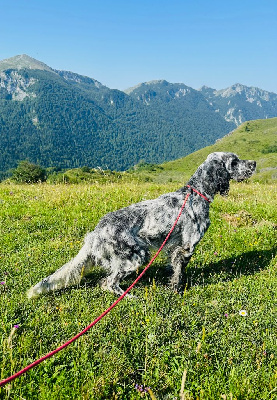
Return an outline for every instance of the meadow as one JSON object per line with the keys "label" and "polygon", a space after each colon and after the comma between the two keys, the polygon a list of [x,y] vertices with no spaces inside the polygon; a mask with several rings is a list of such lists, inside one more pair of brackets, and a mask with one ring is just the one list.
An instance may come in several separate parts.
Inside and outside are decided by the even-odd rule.
{"label": "meadow", "polygon": [[[199,245],[186,270],[186,287],[182,295],[172,292],[167,286],[166,258],[160,255],[131,293],[137,297],[122,300],[115,309],[79,340],[13,382],[0,389],[0,399],[119,399],[134,400],[143,398],[150,399],[215,400],[277,399],[276,341],[277,323],[276,303],[277,281],[276,277],[277,263],[276,247],[277,231],[277,183],[265,184],[256,183],[232,183],[229,197],[217,196],[211,207],[211,226]],[[129,181],[122,182],[69,185],[61,184],[18,185],[7,183],[0,184],[0,294],[1,313],[0,334],[0,380],[4,379],[60,345],[83,329],[117,298],[96,285],[101,272],[97,269],[78,286],[30,300],[26,299],[26,290],[73,257],[81,247],[84,235],[93,228],[105,213],[144,199],[149,199],[181,187],[179,182],[158,183]],[[136,278],[135,273],[121,285],[126,288]]]}

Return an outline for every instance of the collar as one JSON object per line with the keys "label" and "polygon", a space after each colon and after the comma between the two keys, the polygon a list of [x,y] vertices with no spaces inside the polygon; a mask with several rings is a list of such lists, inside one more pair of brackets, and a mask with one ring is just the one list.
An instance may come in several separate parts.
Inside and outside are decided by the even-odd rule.
{"label": "collar", "polygon": [[211,203],[211,200],[207,199],[209,198],[207,197],[191,186],[190,185],[186,185],[190,190],[191,188],[191,193],[194,192],[196,193],[203,198],[208,202]]}

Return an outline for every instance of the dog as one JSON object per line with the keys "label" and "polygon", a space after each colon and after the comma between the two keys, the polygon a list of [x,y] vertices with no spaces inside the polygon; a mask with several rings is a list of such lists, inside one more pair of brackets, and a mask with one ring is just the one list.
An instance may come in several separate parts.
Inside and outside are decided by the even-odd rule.
{"label": "dog", "polygon": [[63,266],[51,275],[43,279],[29,290],[27,294],[29,298],[55,290],[78,284],[84,275],[89,274],[94,266],[101,266],[106,272],[106,277],[100,281],[100,285],[119,296],[124,292],[119,285],[121,280],[144,264],[149,261],[151,249],[160,247],[171,228],[189,191],[191,194],[177,224],[165,246],[165,250],[170,258],[172,270],[170,285],[176,292],[181,288],[182,274],[193,253],[196,246],[210,225],[209,208],[216,194],[227,195],[229,190],[229,184],[230,180],[242,181],[248,178],[255,172],[256,162],[252,160],[240,160],[237,155],[229,152],[214,152],[201,164],[185,186],[174,192],[164,194],[153,200],[148,200],[140,202],[107,214],[101,219],[93,231],[86,235],[83,246],[77,256]]}

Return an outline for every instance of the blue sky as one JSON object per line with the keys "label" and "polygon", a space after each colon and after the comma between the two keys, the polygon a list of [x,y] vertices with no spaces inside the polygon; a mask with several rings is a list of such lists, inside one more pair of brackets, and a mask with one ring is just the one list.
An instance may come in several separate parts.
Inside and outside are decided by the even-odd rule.
{"label": "blue sky", "polygon": [[157,79],[165,79],[171,82],[181,82],[196,89],[204,85],[219,89],[225,88],[236,83],[259,87],[277,93],[277,0],[209,0],[82,0],[76,1],[46,0],[0,0],[1,19],[0,30],[0,60],[24,53],[45,63],[53,68],[73,71],[94,78],[111,88],[124,89],[142,82]]}

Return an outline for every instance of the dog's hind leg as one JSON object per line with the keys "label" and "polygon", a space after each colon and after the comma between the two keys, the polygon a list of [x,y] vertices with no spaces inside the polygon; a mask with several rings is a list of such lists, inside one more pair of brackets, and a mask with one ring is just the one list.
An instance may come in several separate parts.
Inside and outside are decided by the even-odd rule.
{"label": "dog's hind leg", "polygon": [[77,284],[81,281],[82,277],[89,273],[91,268],[93,264],[93,260],[91,255],[90,248],[87,242],[82,248],[75,258],[70,261],[64,265],[52,274],[42,280],[34,286],[29,289],[27,293],[28,298],[36,297],[41,294],[46,293],[50,291],[57,290],[69,286]]}
{"label": "dog's hind leg", "polygon": [[124,292],[119,285],[120,281],[128,274],[126,274],[121,271],[117,271],[110,274],[110,275],[102,280],[100,284],[101,286],[104,290],[108,290],[117,295],[117,296],[121,296]]}
{"label": "dog's hind leg", "polygon": [[[118,296],[121,296],[124,292],[119,285],[121,280],[122,280],[126,277],[131,273],[137,270],[148,258],[148,253],[141,249],[139,254],[134,254],[130,260],[114,257],[112,261],[112,268],[110,268],[110,274],[100,282],[101,287],[106,290],[108,290],[112,292]],[[127,296],[132,297],[129,293]]]}
{"label": "dog's hind leg", "polygon": [[170,284],[171,288],[175,291],[180,291],[183,275],[184,270],[190,259],[192,255],[189,251],[189,247],[187,248],[181,247],[177,247],[173,252],[171,256],[171,264],[173,271],[173,272],[172,276],[170,280]]}

